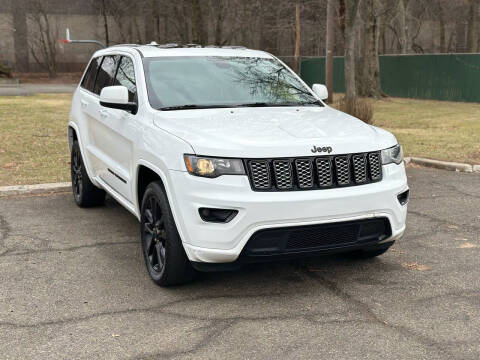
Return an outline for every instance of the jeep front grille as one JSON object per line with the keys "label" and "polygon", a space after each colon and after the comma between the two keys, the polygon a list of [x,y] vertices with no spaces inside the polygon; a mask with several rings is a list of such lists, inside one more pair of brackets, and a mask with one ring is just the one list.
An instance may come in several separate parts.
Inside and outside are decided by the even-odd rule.
{"label": "jeep front grille", "polygon": [[249,164],[250,172],[251,176],[252,184],[255,189],[259,189],[261,190],[266,189],[270,189],[271,187],[270,173],[269,166],[269,162],[264,160],[265,161],[251,161]]}
{"label": "jeep front grille", "polygon": [[380,181],[382,177],[382,172],[380,152],[301,158],[261,159],[254,159],[246,160],[249,177],[253,191],[277,191],[308,190],[350,186],[358,185]]}

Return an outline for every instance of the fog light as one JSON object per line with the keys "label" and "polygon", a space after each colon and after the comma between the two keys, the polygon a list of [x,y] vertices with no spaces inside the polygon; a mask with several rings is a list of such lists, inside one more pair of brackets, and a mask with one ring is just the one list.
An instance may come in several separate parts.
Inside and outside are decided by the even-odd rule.
{"label": "fog light", "polygon": [[206,222],[225,223],[229,222],[238,214],[238,210],[225,209],[207,208],[199,208],[199,214],[202,220]]}
{"label": "fog light", "polygon": [[409,195],[409,190],[406,191],[398,195],[397,196],[399,202],[402,206],[407,204],[408,203]]}

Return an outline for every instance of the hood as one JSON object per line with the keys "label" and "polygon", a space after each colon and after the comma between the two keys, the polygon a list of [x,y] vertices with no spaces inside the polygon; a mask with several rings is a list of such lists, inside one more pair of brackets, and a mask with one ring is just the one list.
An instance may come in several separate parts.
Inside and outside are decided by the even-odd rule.
{"label": "hood", "polygon": [[353,117],[329,107],[266,107],[263,108],[203,109],[171,111],[158,111],[155,115],[154,122],[156,126],[185,140],[191,145],[196,154],[223,157],[258,158],[269,157],[294,157],[322,155],[327,153],[313,153],[312,148],[330,148],[330,154],[339,154],[374,151],[396,145],[396,138],[387,131],[369,125]]}

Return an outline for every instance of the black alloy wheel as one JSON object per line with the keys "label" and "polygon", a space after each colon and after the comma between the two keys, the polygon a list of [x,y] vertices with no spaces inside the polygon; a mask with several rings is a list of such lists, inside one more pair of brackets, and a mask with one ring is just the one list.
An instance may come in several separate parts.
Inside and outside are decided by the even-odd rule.
{"label": "black alloy wheel", "polygon": [[105,199],[105,191],[95,186],[91,181],[85,168],[79,144],[77,140],[75,140],[72,145],[71,156],[71,170],[72,190],[76,204],[81,207],[88,207],[97,206],[103,204]]}
{"label": "black alloy wheel", "polygon": [[152,195],[147,200],[144,211],[143,238],[144,244],[143,248],[145,253],[145,257],[148,262],[147,266],[157,275],[161,275],[165,265],[166,253],[166,243],[167,239],[164,218],[157,199]]}
{"label": "black alloy wheel", "polygon": [[77,146],[72,151],[72,160],[71,158],[72,163],[71,168],[72,188],[75,199],[78,203],[80,201],[83,188],[82,171],[82,161],[80,152]]}
{"label": "black alloy wheel", "polygon": [[160,181],[155,181],[148,185],[143,196],[140,218],[142,250],[147,270],[151,278],[157,285],[166,286],[181,284],[186,283],[192,280],[195,273],[187,256],[184,249],[183,244],[178,232],[163,185]]}

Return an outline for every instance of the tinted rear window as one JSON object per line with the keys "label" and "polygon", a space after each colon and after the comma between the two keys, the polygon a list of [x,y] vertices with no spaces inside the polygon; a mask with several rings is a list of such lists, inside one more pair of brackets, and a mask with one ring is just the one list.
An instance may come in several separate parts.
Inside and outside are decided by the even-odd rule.
{"label": "tinted rear window", "polygon": [[93,59],[92,59],[83,79],[81,85],[81,87],[93,92],[94,85],[97,72],[99,66],[101,62],[102,57],[98,57]]}
{"label": "tinted rear window", "polygon": [[117,64],[120,56],[105,56],[98,71],[93,92],[99,95],[103,87],[112,85],[116,70]]}

